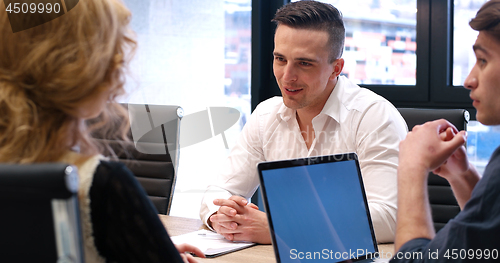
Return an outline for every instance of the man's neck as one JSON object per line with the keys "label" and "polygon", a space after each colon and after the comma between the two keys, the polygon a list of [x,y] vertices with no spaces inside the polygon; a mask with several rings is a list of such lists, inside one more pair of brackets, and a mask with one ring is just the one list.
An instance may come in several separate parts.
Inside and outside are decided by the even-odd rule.
{"label": "man's neck", "polygon": [[299,122],[299,126],[301,124],[308,125],[312,124],[312,120],[320,113],[322,109],[318,110],[301,109],[297,109],[296,113],[297,121]]}
{"label": "man's neck", "polygon": [[333,81],[333,87],[329,92],[324,95],[324,100],[318,105],[301,108],[296,110],[297,119],[299,123],[300,124],[304,124],[308,125],[312,124],[312,120],[318,115],[321,113],[333,91],[337,81]]}
{"label": "man's neck", "polygon": [[304,139],[308,149],[310,149],[310,147],[315,138],[315,132],[312,124],[312,120],[318,115],[319,115],[325,106],[338,81],[338,77],[331,83],[333,87],[325,98],[324,102],[318,105],[322,105],[313,108],[309,107],[302,108],[296,110],[296,118],[302,135]]}
{"label": "man's neck", "polygon": [[308,149],[310,149],[311,146],[315,138],[315,133],[312,121],[321,111],[322,109],[314,111],[310,110],[302,109],[298,109],[296,113],[296,117],[301,133],[302,136],[305,142]]}
{"label": "man's neck", "polygon": [[312,124],[312,120],[317,114],[314,116],[308,116],[302,117],[302,115],[300,115],[298,109],[297,111],[296,118],[298,123],[301,134],[307,147],[309,150],[315,138],[315,134],[314,129]]}

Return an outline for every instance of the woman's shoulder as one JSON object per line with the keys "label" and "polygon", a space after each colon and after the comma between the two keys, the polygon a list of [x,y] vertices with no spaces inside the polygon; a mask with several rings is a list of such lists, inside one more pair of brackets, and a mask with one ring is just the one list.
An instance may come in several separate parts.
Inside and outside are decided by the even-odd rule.
{"label": "woman's shoulder", "polygon": [[94,181],[101,179],[106,179],[106,181],[111,179],[114,180],[124,181],[135,180],[133,173],[121,162],[105,160],[100,160],[100,162],[96,168],[94,175]]}
{"label": "woman's shoulder", "polygon": [[97,174],[97,170],[112,172],[123,171],[127,168],[126,167],[123,163],[117,161],[101,160],[96,171]]}

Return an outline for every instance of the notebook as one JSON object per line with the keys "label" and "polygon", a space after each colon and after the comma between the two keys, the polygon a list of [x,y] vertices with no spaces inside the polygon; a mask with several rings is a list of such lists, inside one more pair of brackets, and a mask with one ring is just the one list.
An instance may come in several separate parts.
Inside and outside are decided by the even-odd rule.
{"label": "notebook", "polygon": [[345,154],[333,155],[259,163],[258,168],[262,195],[269,223],[273,246],[277,262],[309,262],[317,260],[325,260],[329,262],[349,262],[353,261],[370,262],[378,257],[378,250],[365,193],[357,156],[354,152]]}
{"label": "notebook", "polygon": [[174,244],[181,244],[186,243],[194,246],[200,249],[204,253],[207,258],[211,258],[219,256],[236,251],[255,245],[256,244],[251,242],[235,241],[230,241],[226,239],[221,235],[212,231],[204,229],[177,236],[172,236],[171,239]]}

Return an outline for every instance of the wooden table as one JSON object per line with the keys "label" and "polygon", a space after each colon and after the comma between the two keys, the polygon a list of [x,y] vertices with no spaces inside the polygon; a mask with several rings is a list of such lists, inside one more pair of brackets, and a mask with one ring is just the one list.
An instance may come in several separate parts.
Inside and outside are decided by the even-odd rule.
{"label": "wooden table", "polygon": [[[252,247],[213,258],[196,258],[200,262],[222,263],[227,262],[244,262],[275,263],[276,261],[272,245],[257,245]],[[158,215],[167,229],[170,236],[175,236],[187,233],[201,229],[207,229],[199,219],[194,219],[171,216],[163,215]],[[394,254],[394,248],[393,244],[380,244],[378,246],[380,254],[384,256]]]}

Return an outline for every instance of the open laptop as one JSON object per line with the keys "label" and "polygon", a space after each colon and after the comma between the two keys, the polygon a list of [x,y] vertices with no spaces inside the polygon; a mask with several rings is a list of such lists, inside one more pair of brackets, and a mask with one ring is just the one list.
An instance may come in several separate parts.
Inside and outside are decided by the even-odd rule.
{"label": "open laptop", "polygon": [[322,156],[259,163],[258,168],[262,195],[269,223],[273,246],[277,262],[310,262],[321,259],[330,262],[371,262],[378,257],[378,250],[365,193],[357,156],[354,152],[336,155]]}

